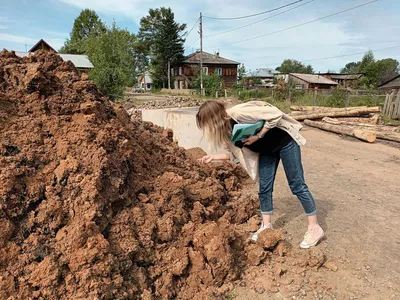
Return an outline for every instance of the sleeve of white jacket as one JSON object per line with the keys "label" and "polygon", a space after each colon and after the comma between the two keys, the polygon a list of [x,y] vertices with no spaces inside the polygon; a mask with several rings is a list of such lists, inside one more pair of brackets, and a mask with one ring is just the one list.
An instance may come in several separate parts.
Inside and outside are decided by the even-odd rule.
{"label": "sleeve of white jacket", "polygon": [[233,162],[235,158],[235,156],[233,154],[231,149],[227,143],[226,143],[223,148],[225,150],[225,154],[226,152],[229,156],[230,160],[230,162]]}
{"label": "sleeve of white jacket", "polygon": [[251,119],[255,122],[261,121],[265,121],[264,127],[270,129],[276,127],[277,124],[282,117],[284,113],[277,108],[271,105],[266,105],[264,106],[253,106],[243,107],[240,112],[240,113],[243,117],[247,119]]}
{"label": "sleeve of white jacket", "polygon": [[264,107],[260,107],[260,112],[259,110],[260,115],[260,119],[265,120],[265,122],[264,127],[269,129],[272,128],[276,127],[278,122],[279,122],[283,115],[283,112],[277,108],[273,106],[262,106]]}

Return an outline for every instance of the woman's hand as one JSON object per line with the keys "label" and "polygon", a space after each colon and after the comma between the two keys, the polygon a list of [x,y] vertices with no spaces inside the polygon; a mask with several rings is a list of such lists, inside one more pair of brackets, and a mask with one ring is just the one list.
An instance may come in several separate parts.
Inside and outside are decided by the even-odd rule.
{"label": "woman's hand", "polygon": [[200,162],[203,163],[208,163],[212,162],[215,158],[214,155],[206,155],[201,158],[197,160]]}
{"label": "woman's hand", "polygon": [[259,140],[259,138],[256,134],[256,136],[251,136],[247,139],[245,140],[244,145],[247,146],[251,145],[258,140]]}

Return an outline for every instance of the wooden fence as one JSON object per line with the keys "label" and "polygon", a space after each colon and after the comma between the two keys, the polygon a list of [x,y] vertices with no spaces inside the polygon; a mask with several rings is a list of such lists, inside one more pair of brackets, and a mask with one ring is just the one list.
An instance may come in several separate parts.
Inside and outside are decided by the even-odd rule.
{"label": "wooden fence", "polygon": [[400,119],[400,88],[397,92],[394,90],[389,94],[387,94],[385,100],[383,109],[382,113],[383,115],[392,119]]}

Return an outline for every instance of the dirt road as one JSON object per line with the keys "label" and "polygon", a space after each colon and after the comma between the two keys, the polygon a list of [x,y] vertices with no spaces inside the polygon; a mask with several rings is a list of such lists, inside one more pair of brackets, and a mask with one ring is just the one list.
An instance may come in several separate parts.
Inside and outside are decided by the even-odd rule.
{"label": "dirt road", "polygon": [[[325,284],[311,291],[302,290],[289,298],[290,299],[400,299],[400,173],[400,149],[379,143],[370,144],[313,129],[307,128],[303,132],[309,143],[303,148],[303,159],[307,182],[316,199],[319,211],[320,223],[326,231],[326,237],[318,246],[325,254],[327,258],[333,260],[338,267],[338,271],[334,272],[321,268],[315,271],[315,275]],[[274,227],[286,230],[288,238],[294,247],[298,245],[306,228],[306,222],[299,201],[290,194],[282,167],[280,167],[275,185],[275,210]],[[281,292],[259,294],[251,289],[239,286],[230,294],[236,299],[289,299]]]}

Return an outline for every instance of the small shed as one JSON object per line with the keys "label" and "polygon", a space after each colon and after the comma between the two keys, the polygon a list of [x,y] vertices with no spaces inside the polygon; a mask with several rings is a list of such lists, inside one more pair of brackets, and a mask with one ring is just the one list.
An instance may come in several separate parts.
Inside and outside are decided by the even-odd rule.
{"label": "small shed", "polygon": [[39,50],[43,50],[57,52],[54,48],[50,46],[47,42],[42,39],[38,41],[28,52],[35,52]]}
{"label": "small shed", "polygon": [[350,74],[332,73],[321,73],[323,74],[318,74],[336,82],[345,88],[347,88],[353,86],[360,79],[365,75],[361,73]]}
{"label": "small shed", "polygon": [[400,89],[400,75],[398,75],[393,78],[389,80],[378,86],[378,89],[383,90],[386,92],[388,92],[392,90],[393,89]]}
{"label": "small shed", "polygon": [[330,89],[330,88],[338,86],[338,83],[323,76],[319,75],[312,74],[294,73],[290,73],[289,76],[289,82],[293,85],[294,85],[296,90],[311,89],[317,88],[320,89]]}

